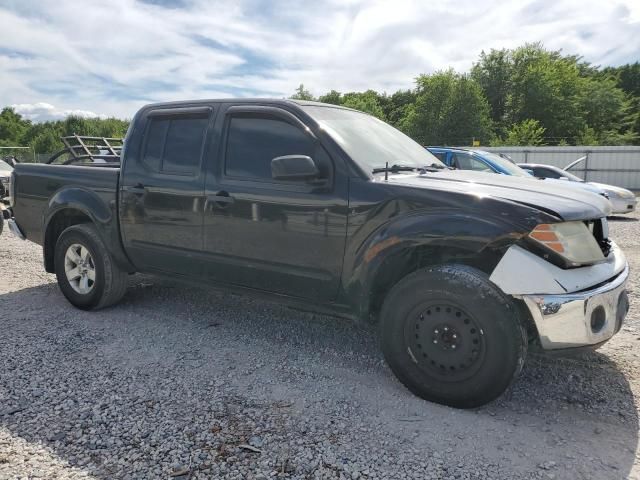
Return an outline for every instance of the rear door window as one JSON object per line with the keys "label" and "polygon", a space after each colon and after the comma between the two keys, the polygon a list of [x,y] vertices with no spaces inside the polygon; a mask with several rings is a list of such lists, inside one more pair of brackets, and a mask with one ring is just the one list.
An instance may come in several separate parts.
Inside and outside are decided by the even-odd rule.
{"label": "rear door window", "polygon": [[166,174],[189,175],[195,175],[199,173],[203,150],[209,118],[208,113],[200,113],[196,114],[150,117],[145,137],[145,145],[143,157],[143,162],[150,170]]}

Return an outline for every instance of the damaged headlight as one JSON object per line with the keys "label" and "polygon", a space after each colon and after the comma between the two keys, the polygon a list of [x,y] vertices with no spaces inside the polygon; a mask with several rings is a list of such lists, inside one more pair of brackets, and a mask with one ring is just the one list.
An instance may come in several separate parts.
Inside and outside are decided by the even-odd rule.
{"label": "damaged headlight", "polygon": [[604,255],[596,239],[585,223],[580,221],[572,221],[553,224],[540,224],[529,234],[529,238],[551,254],[559,255],[571,266],[576,266],[597,263],[605,259]]}

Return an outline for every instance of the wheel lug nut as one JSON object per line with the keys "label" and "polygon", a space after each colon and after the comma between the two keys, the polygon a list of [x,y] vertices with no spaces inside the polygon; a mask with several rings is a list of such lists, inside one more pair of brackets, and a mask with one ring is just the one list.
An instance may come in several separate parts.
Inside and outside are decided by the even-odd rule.
{"label": "wheel lug nut", "polygon": [[444,327],[444,330],[445,332],[448,331],[448,327]]}
{"label": "wheel lug nut", "polygon": [[439,332],[438,328],[437,330],[436,328],[434,331],[435,334],[438,334]]}
{"label": "wheel lug nut", "polygon": [[437,340],[433,340],[433,343],[436,344],[439,342]]}
{"label": "wheel lug nut", "polygon": [[453,339],[456,339],[457,337],[456,333],[455,335],[454,333],[452,336]]}

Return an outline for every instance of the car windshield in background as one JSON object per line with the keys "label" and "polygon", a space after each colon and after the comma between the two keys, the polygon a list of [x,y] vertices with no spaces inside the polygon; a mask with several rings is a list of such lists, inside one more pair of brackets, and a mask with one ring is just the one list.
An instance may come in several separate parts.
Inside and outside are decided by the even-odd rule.
{"label": "car windshield in background", "polygon": [[585,180],[569,172],[558,168],[558,170],[561,174],[563,176],[568,178],[573,181],[584,182]]}
{"label": "car windshield in background", "polygon": [[11,166],[2,160],[0,160],[0,171],[9,172],[10,172],[14,169]]}
{"label": "car windshield in background", "polygon": [[509,172],[509,175],[516,176],[527,177],[531,177],[531,175],[521,168],[516,165],[512,163],[508,160],[496,154],[490,152],[482,151],[476,151],[479,155],[500,166],[505,171]]}
{"label": "car windshield in background", "polygon": [[358,165],[366,171],[370,172],[377,168],[384,168],[387,163],[390,167],[396,165],[419,168],[431,166],[438,168],[447,168],[444,164],[424,148],[406,135],[382,121],[372,116],[354,111],[337,108],[307,105],[302,108],[315,119]]}

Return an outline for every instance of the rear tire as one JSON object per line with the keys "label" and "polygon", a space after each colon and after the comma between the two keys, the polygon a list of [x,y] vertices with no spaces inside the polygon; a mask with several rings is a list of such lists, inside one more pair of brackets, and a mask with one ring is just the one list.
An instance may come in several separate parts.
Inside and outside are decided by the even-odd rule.
{"label": "rear tire", "polygon": [[85,310],[95,310],[107,307],[118,302],[125,294],[127,286],[127,273],[119,268],[114,262],[110,253],[92,224],[78,224],[65,229],[57,240],[54,257],[55,271],[59,287],[69,302],[78,308]]}
{"label": "rear tire", "polygon": [[427,400],[459,408],[472,408],[486,404],[501,395],[521,371],[527,352],[527,333],[519,320],[518,311],[512,301],[480,271],[466,266],[450,265],[432,267],[414,272],[400,281],[389,293],[382,308],[380,325],[381,347],[388,364],[400,381],[415,394]]}

